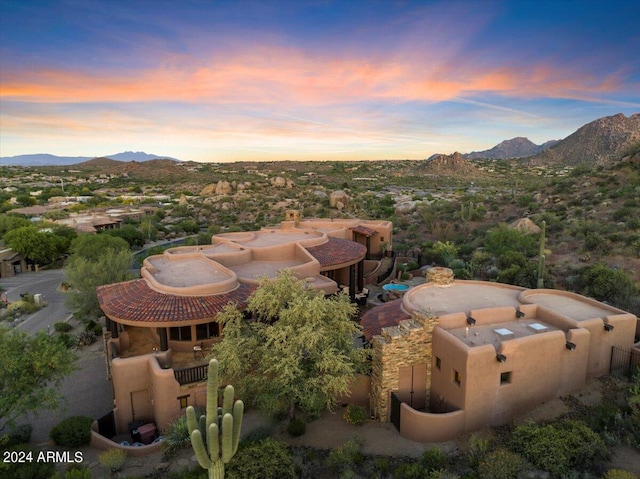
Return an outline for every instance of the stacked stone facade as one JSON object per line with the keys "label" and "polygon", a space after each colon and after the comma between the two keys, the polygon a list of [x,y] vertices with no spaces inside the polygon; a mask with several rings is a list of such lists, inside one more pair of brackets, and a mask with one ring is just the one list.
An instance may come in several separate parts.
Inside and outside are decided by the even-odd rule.
{"label": "stacked stone facade", "polygon": [[389,410],[390,392],[399,389],[399,372],[402,367],[427,364],[426,396],[428,405],[431,380],[432,332],[438,322],[437,318],[433,317],[416,315],[411,318],[400,322],[398,326],[383,328],[381,334],[372,338],[373,355],[372,362],[372,387],[371,391],[373,412],[376,419],[382,422],[389,422]]}

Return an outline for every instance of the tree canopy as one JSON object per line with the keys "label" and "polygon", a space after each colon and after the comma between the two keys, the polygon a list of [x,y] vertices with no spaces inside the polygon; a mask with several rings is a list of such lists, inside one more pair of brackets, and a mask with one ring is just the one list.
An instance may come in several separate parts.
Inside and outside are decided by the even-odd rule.
{"label": "tree canopy", "polygon": [[62,395],[57,391],[61,381],[74,370],[75,354],[60,342],[42,332],[32,336],[15,329],[0,328],[0,398],[0,432],[7,426],[13,425],[16,419],[26,413],[57,409]]}
{"label": "tree canopy", "polygon": [[72,288],[69,292],[66,300],[69,307],[73,310],[76,317],[98,317],[102,314],[96,294],[96,287],[129,279],[129,270],[134,259],[125,240],[108,235],[81,235],[73,241],[71,248],[72,254],[66,264],[66,277]]}
{"label": "tree canopy", "polygon": [[91,261],[97,261],[100,256],[107,250],[112,250],[113,252],[124,251],[129,251],[129,245],[124,239],[109,235],[99,234],[95,235],[91,234],[81,234],[71,243],[70,251],[73,257],[81,257]]}
{"label": "tree canopy", "polygon": [[351,380],[362,370],[366,361],[366,350],[354,348],[354,338],[361,333],[359,325],[352,320],[356,310],[345,294],[325,299],[323,294],[307,289],[304,282],[295,278],[290,272],[281,271],[275,280],[263,279],[248,301],[248,310],[255,318],[247,321],[235,305],[228,305],[216,318],[223,324],[224,340],[214,346],[213,354],[220,362],[224,379],[233,384],[242,398],[252,398],[255,406],[270,414],[288,413],[291,418],[295,417],[296,407],[314,416],[335,405],[336,396],[348,393]]}
{"label": "tree canopy", "polygon": [[35,226],[24,226],[7,232],[4,236],[4,240],[5,244],[15,251],[21,254],[26,258],[36,263],[42,264],[50,262],[54,260],[58,252],[58,241],[53,234],[38,230]]}

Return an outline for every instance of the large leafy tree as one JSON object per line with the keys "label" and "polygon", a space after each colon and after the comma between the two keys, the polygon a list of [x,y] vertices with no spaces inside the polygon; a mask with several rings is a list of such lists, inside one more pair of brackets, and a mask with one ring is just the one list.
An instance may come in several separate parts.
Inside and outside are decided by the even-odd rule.
{"label": "large leafy tree", "polygon": [[0,214],[0,239],[3,235],[9,231],[22,227],[30,226],[32,223],[24,217],[13,214]]}
{"label": "large leafy tree", "polygon": [[52,410],[57,408],[62,397],[58,390],[61,381],[74,370],[75,354],[60,342],[55,340],[43,332],[31,336],[24,332],[14,329],[0,328],[0,398],[0,432],[6,427],[13,425],[16,419],[24,414],[41,410]]}
{"label": "large leafy tree", "polygon": [[58,242],[55,236],[51,233],[40,231],[34,226],[25,226],[7,232],[4,236],[4,240],[5,244],[15,251],[21,254],[26,258],[36,263],[45,264],[54,260],[58,251]]}
{"label": "large leafy tree", "polygon": [[72,288],[67,295],[67,304],[73,310],[76,317],[99,317],[101,313],[95,287],[129,279],[129,270],[134,259],[125,240],[107,235],[82,235],[74,240],[71,247],[72,254],[66,264],[66,277]]}
{"label": "large leafy tree", "polygon": [[354,348],[354,338],[360,334],[360,326],[352,320],[356,310],[345,294],[326,299],[323,294],[306,288],[304,281],[298,280],[289,272],[281,271],[275,280],[263,279],[248,301],[248,310],[254,318],[248,321],[235,306],[229,305],[216,317],[224,326],[224,340],[214,346],[213,355],[218,358],[222,367],[222,376],[236,387],[241,397],[248,398],[260,409],[270,414],[288,413],[290,418],[295,418],[296,407],[314,416],[334,406],[336,396],[348,393],[351,381],[366,363],[366,350]]}

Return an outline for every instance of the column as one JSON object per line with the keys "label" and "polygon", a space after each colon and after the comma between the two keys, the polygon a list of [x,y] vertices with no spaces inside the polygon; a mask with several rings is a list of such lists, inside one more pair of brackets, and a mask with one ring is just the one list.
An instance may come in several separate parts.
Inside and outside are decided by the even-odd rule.
{"label": "column", "polygon": [[111,337],[114,338],[118,338],[119,336],[118,327],[118,323],[114,322],[116,321],[111,321],[110,324]]}
{"label": "column", "polygon": [[356,290],[355,292],[356,286],[356,268],[355,264],[353,264],[349,266],[349,295],[352,301],[353,300],[355,299]]}
{"label": "column", "polygon": [[361,293],[364,287],[364,260],[362,260],[358,262],[357,267],[357,291]]}
{"label": "column", "polygon": [[160,329],[159,327],[160,346],[160,350],[162,351],[166,351],[169,349],[168,348],[167,327],[162,327]]}

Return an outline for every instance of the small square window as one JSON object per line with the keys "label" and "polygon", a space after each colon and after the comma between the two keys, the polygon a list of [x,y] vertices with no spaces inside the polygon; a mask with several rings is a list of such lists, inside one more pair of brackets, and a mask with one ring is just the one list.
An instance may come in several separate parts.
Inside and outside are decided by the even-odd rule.
{"label": "small square window", "polygon": [[436,357],[436,367],[439,371],[441,368],[441,359],[438,357]]}
{"label": "small square window", "polygon": [[454,370],[454,382],[459,386],[461,383],[461,377],[460,373],[456,370]]}
{"label": "small square window", "polygon": [[502,372],[500,375],[500,383],[503,384],[507,384],[511,383],[511,378],[512,372],[510,371],[508,372]]}
{"label": "small square window", "polygon": [[188,407],[188,401],[189,395],[185,395],[187,396],[182,396],[178,398],[181,410],[182,409],[184,409]]}

